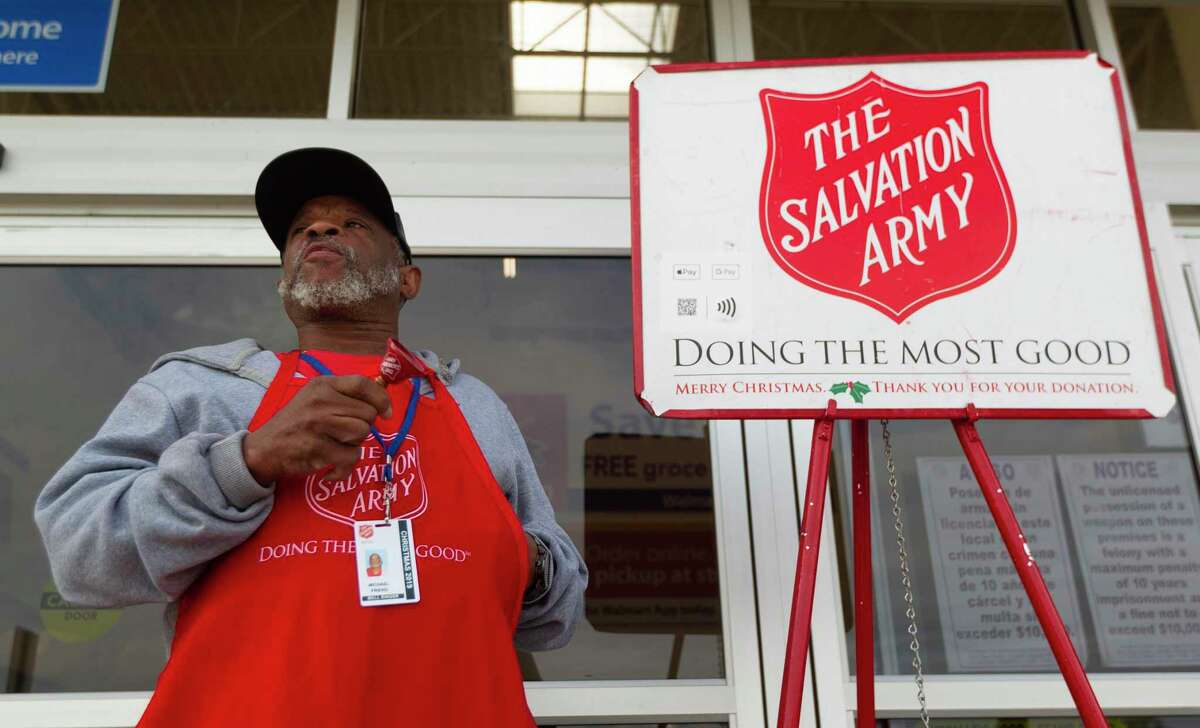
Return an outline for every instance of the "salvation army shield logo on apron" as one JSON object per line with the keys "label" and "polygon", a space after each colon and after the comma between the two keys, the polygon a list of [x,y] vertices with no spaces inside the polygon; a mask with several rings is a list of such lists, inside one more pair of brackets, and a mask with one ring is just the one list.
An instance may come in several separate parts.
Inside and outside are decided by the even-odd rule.
{"label": "salvation army shield logo on apron", "polygon": [[[369,436],[362,443],[363,457],[347,479],[332,481],[321,481],[315,473],[308,475],[305,481],[306,500],[312,510],[323,517],[352,526],[355,521],[382,520],[385,516],[384,485],[385,458],[375,439]],[[415,518],[424,513],[428,505],[428,492],[420,461],[420,446],[415,436],[409,434],[393,461],[396,498],[391,507],[391,517],[396,518]],[[386,446],[395,440],[396,433],[381,436]]]}
{"label": "salvation army shield logo on apron", "polygon": [[766,247],[777,264],[797,281],[823,292],[863,302],[899,323],[932,302],[977,288],[1000,272],[1011,256],[1016,239],[1016,218],[1012,196],[992,144],[988,114],[988,86],[981,82],[943,90],[919,90],[902,87],[872,73],[847,88],[823,94],[803,94],[763,88],[760,98],[766,126],[767,149],[760,195],[760,224]]}

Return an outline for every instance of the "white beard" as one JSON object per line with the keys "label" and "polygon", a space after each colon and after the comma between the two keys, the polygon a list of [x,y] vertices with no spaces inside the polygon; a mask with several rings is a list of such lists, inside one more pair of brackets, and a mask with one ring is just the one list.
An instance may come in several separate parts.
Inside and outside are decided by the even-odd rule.
{"label": "white beard", "polygon": [[345,272],[340,278],[326,281],[313,281],[297,276],[283,278],[278,285],[278,293],[282,299],[314,312],[328,312],[353,310],[378,297],[392,295],[399,291],[401,262],[398,253],[395,260],[365,272],[359,267],[356,251],[328,238],[319,242],[336,249],[345,259]]}

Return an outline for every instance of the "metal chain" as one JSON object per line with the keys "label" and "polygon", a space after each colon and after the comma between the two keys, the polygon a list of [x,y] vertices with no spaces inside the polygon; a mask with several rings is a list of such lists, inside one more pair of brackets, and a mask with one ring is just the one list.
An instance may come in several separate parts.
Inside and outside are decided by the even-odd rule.
{"label": "metal chain", "polygon": [[910,648],[913,655],[912,664],[915,671],[915,680],[920,711],[920,720],[925,728],[929,728],[930,722],[926,702],[923,671],[918,634],[918,628],[907,553],[895,467],[888,420],[881,420],[885,457],[899,560],[902,585],[904,589],[905,613],[909,621],[908,632],[911,637]]}

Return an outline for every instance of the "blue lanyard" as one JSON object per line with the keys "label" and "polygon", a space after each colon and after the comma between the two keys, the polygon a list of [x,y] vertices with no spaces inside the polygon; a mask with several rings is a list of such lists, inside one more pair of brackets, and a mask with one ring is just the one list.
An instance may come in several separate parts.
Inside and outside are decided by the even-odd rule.
{"label": "blue lanyard", "polygon": [[[370,425],[371,433],[386,454],[386,461],[384,473],[384,480],[390,483],[392,479],[392,466],[393,458],[400,448],[408,434],[414,421],[418,402],[420,397],[420,377],[411,377],[412,390],[401,426],[390,446],[385,443],[381,434],[374,425]],[[301,352],[299,356],[321,374],[327,376],[332,376],[334,372],[315,357],[305,352]]]}

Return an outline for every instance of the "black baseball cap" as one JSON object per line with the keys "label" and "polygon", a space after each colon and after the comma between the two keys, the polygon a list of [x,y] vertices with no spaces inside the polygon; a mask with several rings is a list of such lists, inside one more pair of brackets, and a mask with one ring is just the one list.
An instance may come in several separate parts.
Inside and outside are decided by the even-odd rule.
{"label": "black baseball cap", "polygon": [[302,206],[311,199],[327,195],[342,195],[356,200],[386,225],[397,238],[405,261],[411,262],[412,254],[406,239],[402,223],[383,180],[373,168],[359,157],[346,151],[329,148],[303,148],[283,153],[267,164],[259,176],[255,191],[255,203],[259,218],[269,236],[282,255],[288,239],[291,222]]}

